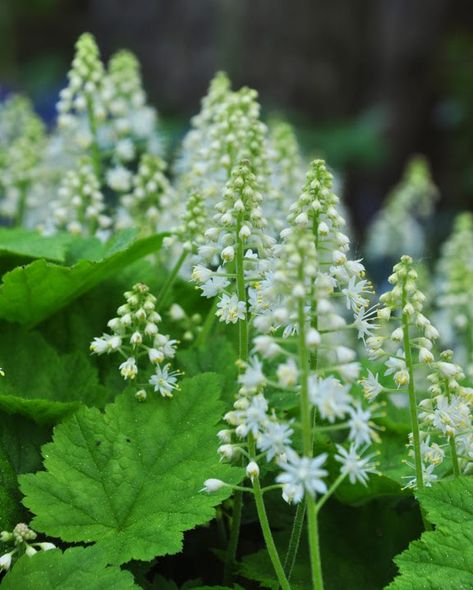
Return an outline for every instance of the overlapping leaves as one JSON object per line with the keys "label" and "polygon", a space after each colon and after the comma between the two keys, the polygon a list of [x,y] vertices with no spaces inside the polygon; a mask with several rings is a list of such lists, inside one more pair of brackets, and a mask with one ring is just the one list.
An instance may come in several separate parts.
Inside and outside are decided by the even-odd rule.
{"label": "overlapping leaves", "polygon": [[20,480],[25,505],[36,515],[31,524],[35,529],[68,542],[95,543],[96,550],[114,563],[123,563],[133,559],[149,560],[158,555],[171,554],[181,551],[183,532],[212,519],[213,507],[230,494],[226,490],[210,495],[199,492],[206,477],[215,477],[230,481],[239,479],[241,471],[219,463],[215,450],[215,426],[221,416],[222,408],[219,398],[219,381],[217,375],[207,374],[183,381],[182,390],[173,400],[151,399],[141,404],[128,394],[122,395],[102,413],[94,408],[81,409],[65,423],[55,428],[54,441],[43,448],[45,471],[23,476]]}

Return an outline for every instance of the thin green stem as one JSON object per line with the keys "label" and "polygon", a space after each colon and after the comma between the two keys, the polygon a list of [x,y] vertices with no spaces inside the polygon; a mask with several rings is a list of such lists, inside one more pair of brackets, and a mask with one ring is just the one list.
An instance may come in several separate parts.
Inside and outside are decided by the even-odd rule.
{"label": "thin green stem", "polygon": [[[306,331],[304,307],[304,300],[300,299],[298,303],[298,327],[299,341],[298,346],[300,370],[301,375],[300,382],[300,406],[302,429],[303,449],[305,457],[313,457],[312,433],[311,412],[309,400],[308,386],[309,376],[309,357],[306,345]],[[308,528],[309,548],[313,590],[322,590],[324,588],[320,554],[320,546],[317,517],[317,513],[315,507],[315,500],[310,495],[306,494],[306,501],[308,521]],[[304,270],[301,264],[299,272],[299,277],[302,283]]]}
{"label": "thin green stem", "polygon": [[[417,403],[415,389],[413,364],[409,330],[409,316],[404,311],[407,301],[407,294],[404,282],[402,289],[402,312],[401,312],[403,336],[403,342],[405,357],[405,361],[409,377],[408,387],[409,407],[413,437],[414,453],[417,489],[422,489],[424,486],[420,434],[417,409]],[[424,526],[426,530],[431,530],[431,526],[422,507],[420,507],[421,515]]]}
{"label": "thin green stem", "polygon": [[339,476],[328,490],[325,495],[321,497],[321,499],[317,502],[315,507],[317,514],[328,500],[334,493],[339,486],[345,478],[347,474],[340,474]]}
{"label": "thin green stem", "polygon": [[189,253],[189,251],[184,249],[175,264],[174,267],[168,276],[158,295],[157,300],[159,309],[162,309],[165,302],[165,299],[173,285],[177,277],[179,272]]}
{"label": "thin green stem", "polygon": [[449,443],[450,447],[453,470],[455,477],[457,478],[461,476],[461,472],[459,464],[458,456],[456,447],[455,436],[451,436],[449,439]]}
{"label": "thin green stem", "polygon": [[[410,417],[413,435],[414,452],[417,488],[420,489],[424,488],[422,463],[420,433],[418,419],[413,366],[409,330],[409,316],[402,310],[403,347],[404,345],[405,361],[409,377],[408,388]],[[402,308],[404,309],[407,303],[407,295],[405,285],[403,285],[402,294]]]}
{"label": "thin green stem", "polygon": [[297,505],[296,512],[292,527],[290,539],[284,563],[284,570],[289,581],[290,580],[298,551],[304,523],[306,508],[305,502],[299,502]]}
{"label": "thin green stem", "polygon": [[[282,590],[290,590],[291,588],[280,559],[273,537],[270,527],[267,515],[262,492],[259,477],[253,477],[253,483],[254,497],[258,516],[266,547],[277,578]],[[250,454],[255,457],[256,451],[254,439],[250,433],[249,439],[250,447]]]}

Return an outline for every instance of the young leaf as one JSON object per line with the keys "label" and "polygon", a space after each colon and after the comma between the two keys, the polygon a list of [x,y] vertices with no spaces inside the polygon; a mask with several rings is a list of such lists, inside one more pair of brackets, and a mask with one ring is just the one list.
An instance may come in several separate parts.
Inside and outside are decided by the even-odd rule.
{"label": "young leaf", "polygon": [[408,549],[395,558],[401,574],[388,586],[388,590],[445,590],[446,588],[465,589],[473,587],[473,477],[462,477],[462,478],[441,482],[417,494],[422,507],[426,510],[428,520],[438,526],[434,532],[425,532],[420,539],[411,543]]}
{"label": "young leaf", "polygon": [[0,409],[9,413],[27,416],[39,423],[54,423],[75,410],[83,404],[89,405],[102,406],[109,400],[107,390],[99,384],[97,372],[86,353],[76,352],[64,355],[60,355],[46,343],[42,336],[36,332],[29,332],[24,329],[5,326],[1,329],[0,346],[0,363],[6,374],[0,381]]}
{"label": "young leaf", "polygon": [[231,482],[240,480],[241,470],[219,463],[216,451],[216,424],[221,416],[222,406],[218,399],[220,386],[216,375],[206,374],[183,381],[180,392],[171,401],[156,397],[140,404],[132,395],[124,394],[106,408],[104,414],[95,409],[81,409],[66,422],[56,427],[53,442],[42,447],[46,471],[23,476],[20,482],[25,504],[36,516],[31,524],[35,529],[70,542],[95,542],[98,550],[104,551],[112,563],[123,563],[134,559],[149,560],[156,556],[180,552],[182,545],[183,532],[212,519],[214,506],[230,494],[227,487],[214,494],[199,493],[205,479],[214,477]]}
{"label": "young leaf", "polygon": [[142,257],[157,251],[161,246],[164,234],[159,234],[151,237],[135,241],[130,245],[128,240],[114,240],[111,247],[106,249],[104,258],[95,262],[81,260],[70,267],[62,266],[42,260],[37,260],[26,266],[16,268],[4,276],[0,291],[0,318],[25,325],[34,326],[71,302],[125,266]]}
{"label": "young leaf", "polygon": [[108,566],[106,561],[89,548],[76,547],[68,549],[63,553],[58,549],[39,552],[32,557],[22,556],[5,577],[1,585],[2,590],[55,590],[76,590],[80,589],[95,590],[138,590],[138,586],[134,582],[130,572],[124,571],[115,566]]}

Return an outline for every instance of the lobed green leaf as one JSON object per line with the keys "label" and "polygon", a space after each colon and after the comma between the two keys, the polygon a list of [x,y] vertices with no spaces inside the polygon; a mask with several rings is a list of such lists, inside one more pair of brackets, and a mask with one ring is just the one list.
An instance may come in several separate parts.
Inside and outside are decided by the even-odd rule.
{"label": "lobed green leaf", "polygon": [[112,563],[123,563],[134,559],[149,560],[158,555],[178,553],[182,547],[183,532],[212,519],[214,515],[213,507],[230,494],[228,488],[214,494],[200,493],[204,480],[213,476],[233,483],[241,478],[241,470],[219,463],[216,451],[216,425],[221,416],[222,405],[219,399],[220,386],[217,375],[205,374],[183,381],[181,391],[171,400],[156,398],[140,404],[132,395],[123,394],[102,413],[94,408],[81,409],[66,422],[55,428],[53,443],[43,446],[45,471],[20,477],[21,489],[25,495],[24,504],[36,515],[31,524],[35,529],[68,542],[96,543],[96,551],[103,552]]}

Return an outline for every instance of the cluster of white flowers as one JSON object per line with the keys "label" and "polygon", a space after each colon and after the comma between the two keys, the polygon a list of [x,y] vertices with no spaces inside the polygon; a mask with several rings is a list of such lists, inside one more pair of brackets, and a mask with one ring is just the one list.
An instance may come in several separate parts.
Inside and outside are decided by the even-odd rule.
{"label": "cluster of white flowers", "polygon": [[106,214],[103,194],[100,189],[100,184],[94,171],[90,158],[84,157],[79,163],[77,169],[66,173],[58,190],[58,198],[50,203],[51,219],[55,228],[64,229],[72,234],[89,236],[100,235],[112,225],[112,219]]}
{"label": "cluster of white flowers", "polygon": [[[118,352],[125,360],[119,365],[119,370],[123,378],[136,384],[136,398],[141,401],[147,399],[147,390],[151,384],[153,389],[164,397],[171,397],[178,388],[178,377],[181,372],[171,370],[171,365],[168,361],[174,358],[178,342],[168,336],[160,333],[158,327],[161,317],[156,310],[156,298],[149,292],[149,288],[144,283],[137,283],[132,289],[124,294],[126,302],[117,309],[117,317],[112,318],[107,324],[111,331],[95,338],[89,347],[92,352],[99,355]],[[150,366],[153,372],[150,377]]]}
{"label": "cluster of white flowers", "polygon": [[452,234],[448,240],[444,243],[436,271],[436,286],[439,293],[435,302],[438,307],[436,322],[441,328],[442,342],[454,348],[456,356],[465,368],[469,376],[473,378],[473,339],[472,335],[473,315],[473,298],[472,294],[473,276],[473,214],[466,212],[459,215],[455,222]]}
{"label": "cluster of white flowers", "polygon": [[[173,190],[164,173],[167,165],[160,157],[145,153],[141,158],[136,174],[132,178],[131,176],[120,186],[113,186],[117,191],[125,193],[120,198],[121,209],[119,213],[118,227],[139,227],[143,235],[151,235],[157,232],[162,212],[171,205],[175,197]],[[108,173],[111,177],[113,169]],[[120,169],[128,173],[125,168]]]}
{"label": "cluster of white flowers", "polygon": [[269,191],[264,203],[264,211],[271,228],[276,234],[285,227],[287,211],[295,199],[304,181],[305,168],[296,136],[291,125],[284,121],[278,120],[270,123],[269,129],[268,156],[271,178]]}
{"label": "cluster of white flowers", "polygon": [[39,117],[34,113],[31,103],[27,98],[20,96],[11,96],[0,108],[0,214],[20,225],[26,222],[29,209],[33,205],[32,198],[32,193],[34,185],[40,176],[40,164],[46,141],[46,137],[44,125]]}
{"label": "cluster of white flowers", "polygon": [[102,132],[102,141],[113,150],[113,158],[119,162],[129,162],[136,159],[139,153],[161,154],[162,146],[157,133],[157,111],[146,103],[146,95],[143,89],[139,62],[131,52],[126,50],[121,50],[112,56],[109,62],[105,82],[105,101],[109,117],[109,124]]}
{"label": "cluster of white flowers", "polygon": [[89,147],[96,138],[98,123],[105,120],[107,113],[104,101],[104,86],[105,72],[94,37],[90,34],[84,33],[79,38],[76,44],[76,51],[68,77],[69,82],[67,87],[60,92],[60,98],[57,107],[59,113],[58,122],[59,127],[73,130],[78,132],[77,138],[81,147]]}
{"label": "cluster of white flowers", "polygon": [[420,221],[426,218],[431,214],[434,204],[438,197],[438,190],[432,180],[426,160],[420,156],[415,156],[408,162],[403,179],[392,191],[381,210],[377,213],[369,228],[365,248],[366,257],[372,260],[385,257],[397,259],[404,253],[418,258],[423,255],[425,244],[424,230]]}
{"label": "cluster of white flowers", "polygon": [[35,532],[24,523],[18,523],[12,531],[0,531],[0,541],[7,544],[11,544],[15,547],[13,549],[0,556],[0,572],[9,570],[15,557],[20,557],[25,554],[30,557],[34,555],[39,551],[46,551],[57,548],[52,542],[37,542],[37,533]]}
{"label": "cluster of white flowers", "polygon": [[[409,466],[423,473],[423,482],[419,482],[417,475],[409,480],[408,487],[429,485],[438,478],[435,468],[441,464],[446,454],[442,446],[446,440],[453,469],[471,470],[470,462],[472,425],[470,404],[473,400],[473,389],[460,385],[464,375],[462,369],[452,362],[453,354],[450,350],[437,355],[435,351],[435,344],[439,337],[439,332],[424,313],[425,296],[417,287],[417,274],[411,257],[403,256],[398,264],[394,266],[393,273],[388,280],[393,286],[392,290],[382,295],[379,299],[383,305],[378,311],[379,320],[386,323],[391,322],[389,333],[370,338],[367,342],[372,358],[382,359],[387,355],[385,376],[391,375],[398,390],[407,390],[411,399],[410,407],[413,430],[410,439],[410,454],[416,461]],[[373,399],[385,388],[379,384],[377,376],[369,372],[363,381],[366,396]],[[428,389],[430,396],[420,400],[416,397],[418,389]],[[464,451],[458,453],[460,446]]]}
{"label": "cluster of white flowers", "polygon": [[201,112],[191,120],[192,128],[184,140],[180,158],[176,167],[179,190],[186,193],[196,191],[202,194],[210,211],[220,197],[223,187],[229,178],[232,170],[244,159],[250,160],[257,178],[257,183],[265,190],[267,177],[269,172],[266,153],[267,127],[260,119],[260,107],[255,90],[244,87],[236,91],[232,91],[227,76],[220,72],[211,83],[208,94],[202,102]]}
{"label": "cluster of white flowers", "polygon": [[258,274],[267,254],[274,244],[274,240],[265,233],[266,222],[263,216],[261,206],[262,197],[260,193],[256,178],[249,161],[244,160],[234,168],[224,191],[222,200],[215,205],[216,212],[213,218],[214,225],[205,231],[206,243],[199,247],[192,274],[193,281],[197,283],[205,297],[220,295],[217,315],[224,323],[235,323],[247,316],[247,304],[235,293],[236,287],[235,274],[229,271],[242,263],[245,276]]}
{"label": "cluster of white flowers", "polygon": [[[349,240],[342,230],[344,222],[337,209],[338,199],[332,189],[332,178],[322,161],[314,161],[310,167],[302,195],[290,209],[287,227],[281,233],[282,241],[268,249],[268,256],[256,272],[248,273],[249,299],[253,331],[253,357],[245,363],[239,377],[239,393],[232,410],[224,417],[230,427],[218,433],[222,444],[218,449],[223,459],[230,460],[245,454],[248,436],[267,460],[276,462],[281,472],[275,479],[282,487],[283,499],[297,504],[307,494],[311,497],[327,493],[325,462],[328,456],[324,453],[316,456],[298,451],[294,448],[292,437],[296,423],[283,412],[271,408],[271,391],[284,391],[295,407],[306,402],[310,416],[309,439],[313,436],[312,428],[313,416],[329,432],[331,428],[345,430],[348,448],[340,444],[336,457],[341,464],[341,476],[366,485],[368,474],[376,471],[371,455],[366,455],[367,448],[378,439],[372,410],[351,394],[352,385],[359,375],[360,368],[355,351],[336,339],[339,332],[353,327],[361,337],[371,333],[373,328],[365,318],[365,329],[361,331],[355,317],[366,314],[372,292],[370,284],[363,278],[364,269],[360,261],[348,259]],[[235,295],[224,294],[219,301],[217,315],[228,322],[248,319],[243,302]],[[199,265],[193,272],[206,290],[213,289],[223,273],[221,268],[214,273]],[[235,253],[232,243],[217,241],[218,247],[208,253],[234,261]],[[225,202],[218,220],[225,216],[226,223],[234,223],[233,209]],[[345,318],[347,313],[353,314],[355,320],[349,324]],[[223,288],[227,287],[230,281],[227,274]],[[340,307],[339,298],[344,297],[345,305]],[[250,455],[248,468],[255,460]]]}

